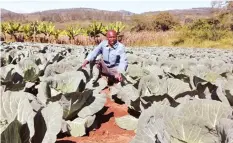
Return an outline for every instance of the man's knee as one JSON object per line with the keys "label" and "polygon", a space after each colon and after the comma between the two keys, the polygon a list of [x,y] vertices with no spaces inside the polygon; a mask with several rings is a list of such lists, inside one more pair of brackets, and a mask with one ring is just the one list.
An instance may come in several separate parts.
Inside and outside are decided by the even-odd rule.
{"label": "man's knee", "polygon": [[95,63],[96,67],[100,70],[102,66],[100,60],[96,60]]}

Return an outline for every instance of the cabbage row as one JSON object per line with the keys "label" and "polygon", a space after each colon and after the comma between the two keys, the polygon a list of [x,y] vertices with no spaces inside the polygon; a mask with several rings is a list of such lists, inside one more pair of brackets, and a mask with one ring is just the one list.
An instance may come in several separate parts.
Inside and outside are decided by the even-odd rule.
{"label": "cabbage row", "polygon": [[125,74],[126,83],[122,85],[117,85],[112,87],[112,97],[122,100],[128,107],[131,115],[116,118],[116,122],[121,128],[129,130],[135,130],[136,136],[132,139],[131,143],[181,143],[185,142],[190,143],[217,143],[221,142],[228,143],[233,143],[233,55],[232,51],[212,49],[193,49],[159,48],[157,49],[130,49],[127,54],[129,62],[128,70]]}
{"label": "cabbage row", "polygon": [[118,126],[124,129],[133,130],[137,133],[131,142],[134,143],[148,143],[152,142],[163,143],[168,143],[191,142],[199,143],[203,142],[207,143],[220,142],[229,143],[233,142],[233,117],[232,113],[233,101],[233,52],[229,50],[181,48],[169,48],[165,47],[155,48],[127,48],[128,68],[124,75],[124,82],[121,84],[115,84],[110,87],[110,96],[99,92],[109,84],[101,77],[96,66],[92,62],[84,69],[80,68],[83,61],[93,47],[89,47],[65,45],[59,45],[31,43],[1,43],[1,112],[0,116],[1,126],[1,141],[6,143],[25,142],[55,142],[58,134],[68,134],[76,137],[86,135],[91,126],[95,126],[96,116],[103,107],[108,96],[114,101],[121,101],[129,107],[129,115],[117,118],[115,120]]}

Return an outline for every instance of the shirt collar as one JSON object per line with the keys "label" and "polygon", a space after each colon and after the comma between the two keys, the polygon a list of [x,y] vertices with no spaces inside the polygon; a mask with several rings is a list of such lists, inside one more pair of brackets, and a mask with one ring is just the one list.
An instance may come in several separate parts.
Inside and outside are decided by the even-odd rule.
{"label": "shirt collar", "polygon": [[[118,47],[119,42],[117,41],[113,46],[112,48],[115,49]],[[106,44],[106,47],[111,47],[108,45],[108,41]]]}

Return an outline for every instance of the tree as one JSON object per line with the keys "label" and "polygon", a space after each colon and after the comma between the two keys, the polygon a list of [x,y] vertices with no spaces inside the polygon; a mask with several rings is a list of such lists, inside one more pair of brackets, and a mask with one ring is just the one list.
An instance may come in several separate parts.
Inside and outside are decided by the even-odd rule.
{"label": "tree", "polygon": [[132,25],[134,26],[132,26],[130,31],[134,31],[138,32],[143,31],[153,31],[154,29],[153,24],[152,24],[154,20],[154,16],[150,15],[145,15],[146,14],[142,15],[136,15],[132,16],[132,23],[133,21]]}
{"label": "tree", "polygon": [[212,3],[211,4],[213,9],[216,9],[213,12],[212,19],[216,19],[217,18],[221,23],[221,28],[223,29],[227,29],[233,31],[233,1],[212,1]]}
{"label": "tree", "polygon": [[177,20],[175,20],[175,19],[170,13],[166,12],[162,12],[157,15],[156,16],[154,21],[153,22],[153,26],[156,31],[166,31],[171,29],[175,26],[179,24]]}

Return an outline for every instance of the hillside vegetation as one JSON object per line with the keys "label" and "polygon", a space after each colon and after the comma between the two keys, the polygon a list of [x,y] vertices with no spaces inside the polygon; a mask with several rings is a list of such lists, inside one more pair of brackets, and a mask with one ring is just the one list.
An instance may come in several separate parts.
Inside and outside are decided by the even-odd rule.
{"label": "hillside vegetation", "polygon": [[28,14],[18,14],[6,10],[2,10],[1,36],[1,40],[23,42],[27,41],[32,42],[68,44],[85,45],[93,45],[98,44],[101,40],[105,38],[106,31],[110,29],[115,29],[118,33],[119,40],[127,46],[168,46],[191,47],[223,48],[233,48],[233,1],[220,1],[212,3],[212,8],[200,9],[193,9],[189,11],[174,10],[159,12],[151,12],[140,14],[136,14],[125,11],[112,12],[108,11],[103,11],[92,9],[86,9],[52,10]]}

